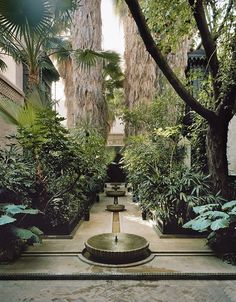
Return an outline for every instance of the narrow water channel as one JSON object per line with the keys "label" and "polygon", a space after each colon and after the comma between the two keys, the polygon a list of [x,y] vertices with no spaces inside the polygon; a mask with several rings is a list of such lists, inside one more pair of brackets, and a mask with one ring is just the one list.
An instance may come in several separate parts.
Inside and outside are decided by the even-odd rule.
{"label": "narrow water channel", "polygon": [[112,227],[112,233],[119,233],[120,231],[120,225],[119,216],[119,212],[113,212],[113,216]]}

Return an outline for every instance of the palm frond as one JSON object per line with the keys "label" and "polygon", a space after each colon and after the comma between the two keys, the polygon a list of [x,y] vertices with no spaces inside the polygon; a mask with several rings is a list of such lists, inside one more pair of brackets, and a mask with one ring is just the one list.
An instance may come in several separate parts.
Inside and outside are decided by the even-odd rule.
{"label": "palm frond", "polygon": [[48,0],[51,5],[52,12],[54,16],[54,19],[53,28],[56,33],[63,31],[61,30],[69,29],[71,24],[72,19],[71,17],[72,13],[76,10],[78,6],[80,1],[76,0]]}
{"label": "palm frond", "polygon": [[19,126],[19,121],[18,119],[21,108],[21,105],[16,103],[9,99],[5,98],[1,99],[0,100],[0,117],[4,119],[5,122],[18,126]]}
{"label": "palm frond", "polygon": [[38,89],[34,89],[26,98],[24,104],[19,104],[9,99],[5,98],[0,100],[0,116],[8,123],[14,125],[18,127],[29,127],[34,128],[36,123],[35,122],[37,118],[39,112],[47,108],[51,108],[51,103],[49,99],[42,93]]}
{"label": "palm frond", "polygon": [[5,31],[9,32],[13,32],[17,35],[22,35],[28,25],[32,31],[39,33],[45,30],[52,21],[52,14],[50,8],[50,3],[45,0],[16,0],[18,1],[12,0],[5,1],[0,1],[0,22],[1,26]]}
{"label": "palm frond", "polygon": [[75,50],[74,55],[77,62],[82,69],[90,69],[91,67],[96,65],[97,63],[102,61],[103,63],[108,62],[118,62],[120,61],[120,57],[119,56],[116,52],[106,51],[96,51],[89,49],[77,49],[79,50]]}
{"label": "palm frond", "polygon": [[15,61],[19,63],[20,62],[22,61],[24,54],[22,50],[18,44],[13,42],[16,42],[11,40],[12,37],[3,32],[2,28],[0,26],[0,47],[3,53],[9,55],[13,57]]}
{"label": "palm frond", "polygon": [[37,118],[37,114],[38,112],[36,108],[32,105],[31,104],[27,104],[23,107],[22,107],[19,113],[18,120],[20,126],[23,127],[33,127]]}
{"label": "palm frond", "polygon": [[1,71],[5,71],[7,69],[7,65],[0,57],[0,69]]}
{"label": "palm frond", "polygon": [[29,105],[33,107],[38,111],[43,110],[47,108],[51,108],[51,103],[52,105],[51,99],[40,90],[35,88],[35,89],[28,94],[25,99],[25,104]]}

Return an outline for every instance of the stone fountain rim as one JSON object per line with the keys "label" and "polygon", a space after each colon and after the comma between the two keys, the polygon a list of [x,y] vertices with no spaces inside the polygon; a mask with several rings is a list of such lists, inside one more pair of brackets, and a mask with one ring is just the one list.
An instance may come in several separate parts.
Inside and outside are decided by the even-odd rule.
{"label": "stone fountain rim", "polygon": [[126,210],[125,207],[125,205],[121,204],[109,204],[106,206],[106,210],[110,212],[121,212]]}
{"label": "stone fountain rim", "polygon": [[126,195],[126,190],[116,190],[118,191],[112,190],[106,190],[105,193],[108,197],[122,197]]}
{"label": "stone fountain rim", "polygon": [[[85,246],[88,250],[91,249],[96,252],[103,252],[107,254],[117,254],[121,253],[126,254],[126,253],[128,254],[134,252],[139,252],[145,249],[148,249],[150,243],[143,237],[135,234],[127,233],[100,233],[102,234],[95,235],[91,237],[85,242]],[[114,251],[106,249],[97,248],[92,246],[89,243],[88,245],[88,240],[94,237],[96,237],[102,235],[107,235],[107,234],[111,235],[111,234],[115,236],[118,234],[122,234],[135,236],[143,239],[146,241],[145,245],[142,246],[135,249],[125,250],[118,250]]]}
{"label": "stone fountain rim", "polygon": [[122,263],[117,264],[113,263],[107,263],[99,262],[95,260],[91,260],[87,259],[84,255],[84,251],[85,253],[86,249],[84,249],[81,254],[78,255],[78,258],[82,261],[88,264],[102,267],[119,268],[125,268],[139,266],[147,263],[152,261],[152,260],[157,256],[150,251],[150,255],[146,258],[145,259],[134,262],[127,263],[121,264]]}

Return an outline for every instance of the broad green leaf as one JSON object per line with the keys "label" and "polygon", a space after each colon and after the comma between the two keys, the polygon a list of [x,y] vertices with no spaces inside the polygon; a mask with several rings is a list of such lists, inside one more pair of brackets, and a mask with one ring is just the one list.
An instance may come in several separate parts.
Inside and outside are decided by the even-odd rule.
{"label": "broad green leaf", "polygon": [[192,228],[193,220],[191,220],[189,221],[182,226],[184,228]]}
{"label": "broad green leaf", "polygon": [[208,211],[201,214],[202,215],[207,216],[212,219],[219,218],[227,218],[225,219],[229,218],[229,215],[227,213],[220,211]]}
{"label": "broad green leaf", "polygon": [[25,240],[29,241],[33,243],[39,243],[41,242],[38,236],[32,232],[30,230],[21,228],[13,227],[12,228],[12,233],[19,238],[23,240]]}
{"label": "broad green leaf", "polygon": [[185,228],[192,228],[194,230],[201,232],[206,231],[207,228],[211,225],[212,221],[208,219],[204,218],[200,217],[202,218],[197,218],[193,220],[192,220],[182,226]]}
{"label": "broad green leaf", "polygon": [[218,219],[213,222],[212,221],[211,228],[214,231],[224,228],[227,228],[229,225],[229,220],[224,218],[220,218],[222,219]]}
{"label": "broad green leaf", "polygon": [[230,214],[236,214],[236,207],[235,207],[232,209],[231,210],[229,213]]}
{"label": "broad green leaf", "polygon": [[35,215],[39,213],[39,210],[35,209],[26,209],[26,206],[22,205],[9,204],[2,207],[2,209],[8,214],[10,214],[14,216],[14,215],[19,214],[30,214]]}
{"label": "broad green leaf", "polygon": [[207,205],[197,206],[193,208],[194,212],[197,214],[202,214],[203,212],[212,210],[218,206],[220,205],[216,204],[209,204]]}
{"label": "broad green leaf", "polygon": [[222,210],[226,210],[232,207],[236,206],[236,200],[234,200],[226,203],[222,206]]}
{"label": "broad green leaf", "polygon": [[30,230],[30,231],[35,234],[39,236],[43,235],[44,233],[38,228],[34,226],[28,229]]}
{"label": "broad green leaf", "polygon": [[14,223],[12,222],[16,221],[16,219],[7,215],[4,215],[0,216],[0,225],[6,225],[4,224]]}

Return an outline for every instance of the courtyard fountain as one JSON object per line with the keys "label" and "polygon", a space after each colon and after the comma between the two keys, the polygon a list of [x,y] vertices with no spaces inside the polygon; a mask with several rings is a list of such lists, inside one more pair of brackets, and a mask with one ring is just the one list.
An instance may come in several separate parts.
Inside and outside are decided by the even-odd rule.
{"label": "courtyard fountain", "polygon": [[85,245],[86,248],[85,255],[87,259],[100,263],[115,264],[125,264],[137,262],[142,260],[150,256],[149,244],[145,238],[137,235],[126,233],[121,233],[117,234],[113,233],[105,233],[96,235],[88,239]]}
{"label": "courtyard fountain", "polygon": [[126,192],[126,189],[122,189],[120,183],[113,183],[111,189],[108,188],[106,191],[106,196],[111,197],[118,197],[125,196]]}
{"label": "courtyard fountain", "polygon": [[[119,188],[120,190],[120,188],[119,184],[114,183],[112,187],[113,191],[109,191],[113,193],[109,195],[113,197],[114,197],[114,201],[113,204],[110,204],[106,206],[106,210],[113,212],[118,212],[123,211],[125,210],[125,206],[123,204],[119,204],[118,202],[118,198],[119,196],[123,196],[123,191],[118,191]],[[122,195],[118,194],[116,194],[120,192],[122,192]],[[126,194],[125,189],[124,192],[125,192],[124,195]],[[109,196],[108,194],[107,196]]]}
{"label": "courtyard fountain", "polygon": [[[91,237],[85,242],[85,248],[82,253],[83,260],[91,264],[104,265],[120,266],[124,265],[125,266],[142,264],[151,260],[151,253],[149,249],[149,242],[143,237],[138,235],[127,233],[120,233],[119,211],[123,211],[125,207],[124,205],[118,204],[118,196],[114,196],[114,204],[108,205],[106,210],[113,212],[113,219],[112,232],[99,234]],[[114,190],[118,190],[118,185],[114,186]],[[116,226],[118,221],[118,227]]]}

